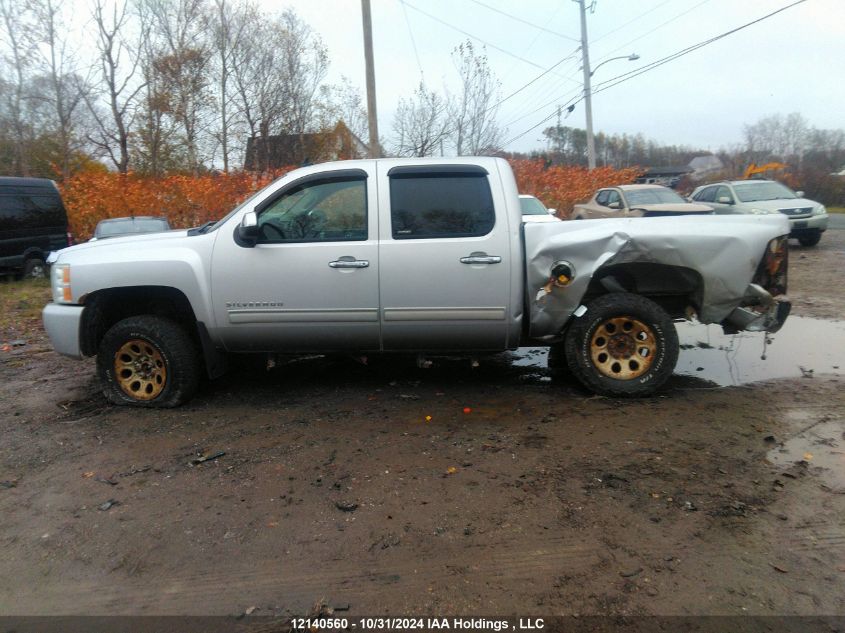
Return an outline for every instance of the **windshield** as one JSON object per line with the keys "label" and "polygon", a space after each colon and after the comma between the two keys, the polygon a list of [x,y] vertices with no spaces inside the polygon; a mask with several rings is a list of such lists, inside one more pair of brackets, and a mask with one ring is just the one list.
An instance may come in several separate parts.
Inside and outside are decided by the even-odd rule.
{"label": "windshield", "polygon": [[153,218],[142,219],[134,218],[121,219],[101,222],[97,227],[95,233],[96,237],[109,237],[123,235],[156,232],[169,230],[168,222],[165,219]]}
{"label": "windshield", "polygon": [[545,206],[535,197],[530,197],[522,198],[521,196],[520,201],[521,211],[522,215],[548,215],[548,212]]}
{"label": "windshield", "polygon": [[683,204],[687,202],[672,190],[664,188],[652,188],[654,189],[633,190],[625,191],[624,194],[627,198],[629,207],[633,207],[637,205],[660,204],[664,203],[679,204]]}
{"label": "windshield", "polygon": [[780,183],[774,182],[760,181],[762,182],[749,182],[734,185],[734,189],[739,200],[743,202],[748,202],[787,199],[793,199],[797,198],[794,192]]}

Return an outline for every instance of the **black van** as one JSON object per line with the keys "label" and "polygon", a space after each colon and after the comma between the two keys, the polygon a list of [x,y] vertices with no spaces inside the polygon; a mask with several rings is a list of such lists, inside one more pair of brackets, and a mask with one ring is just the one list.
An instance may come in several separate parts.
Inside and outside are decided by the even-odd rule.
{"label": "black van", "polygon": [[47,272],[46,260],[50,251],[62,249],[72,244],[72,236],[68,231],[67,214],[55,183],[48,179],[8,177],[0,177],[0,273],[13,273],[33,277],[44,277]]}

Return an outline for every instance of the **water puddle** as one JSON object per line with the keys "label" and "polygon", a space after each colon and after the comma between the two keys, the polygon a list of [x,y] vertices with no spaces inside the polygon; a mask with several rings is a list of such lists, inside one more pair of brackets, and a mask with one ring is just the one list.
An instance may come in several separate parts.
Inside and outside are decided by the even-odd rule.
{"label": "water puddle", "polygon": [[[780,332],[771,336],[765,351],[766,359],[762,359],[764,342],[763,334],[744,332],[734,335],[724,335],[720,326],[694,323],[678,323],[677,327],[681,349],[675,374],[695,377],[720,386],[731,386],[779,378],[799,378],[825,374],[843,375],[845,371],[845,322],[790,316]],[[545,348],[524,347],[511,354],[513,366],[546,369],[547,352]]]}
{"label": "water puddle", "polygon": [[845,423],[840,420],[824,420],[807,428],[795,436],[769,451],[767,458],[769,462],[784,469],[783,475],[787,477],[800,477],[807,471],[817,475],[832,491],[845,493]]}

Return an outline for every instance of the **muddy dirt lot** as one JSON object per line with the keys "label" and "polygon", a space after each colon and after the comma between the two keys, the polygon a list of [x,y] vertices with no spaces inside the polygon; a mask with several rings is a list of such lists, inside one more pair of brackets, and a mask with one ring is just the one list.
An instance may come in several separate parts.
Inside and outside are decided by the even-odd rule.
{"label": "muddy dirt lot", "polygon": [[845,313],[845,231],[828,231],[817,249],[792,249],[790,286],[797,316],[771,344],[763,364],[761,337],[732,339],[694,329],[687,330],[678,374],[657,397],[629,402],[591,396],[538,366],[543,352],[530,350],[490,360],[474,371],[454,360],[420,371],[407,359],[382,360],[365,367],[348,360],[303,359],[268,370],[247,366],[208,386],[190,405],[173,411],[144,411],[107,406],[97,390],[91,361],[79,363],[56,356],[33,327],[31,299],[9,302],[0,342],[27,341],[0,351],[0,614],[305,614],[316,603],[350,607],[344,614],[845,614],[845,383],[839,363],[845,349],[845,324],[830,322]]}

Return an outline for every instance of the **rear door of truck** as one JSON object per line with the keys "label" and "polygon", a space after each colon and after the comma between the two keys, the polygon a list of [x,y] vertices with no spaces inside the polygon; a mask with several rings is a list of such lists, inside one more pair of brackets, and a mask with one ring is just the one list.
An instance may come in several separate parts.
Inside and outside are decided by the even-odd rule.
{"label": "rear door of truck", "polygon": [[503,192],[494,163],[490,163],[492,174],[482,165],[450,162],[442,164],[404,164],[381,160],[378,164],[379,226],[379,272],[382,342],[384,350],[502,350],[507,346],[511,312],[512,270],[518,270],[521,262],[513,262]]}

